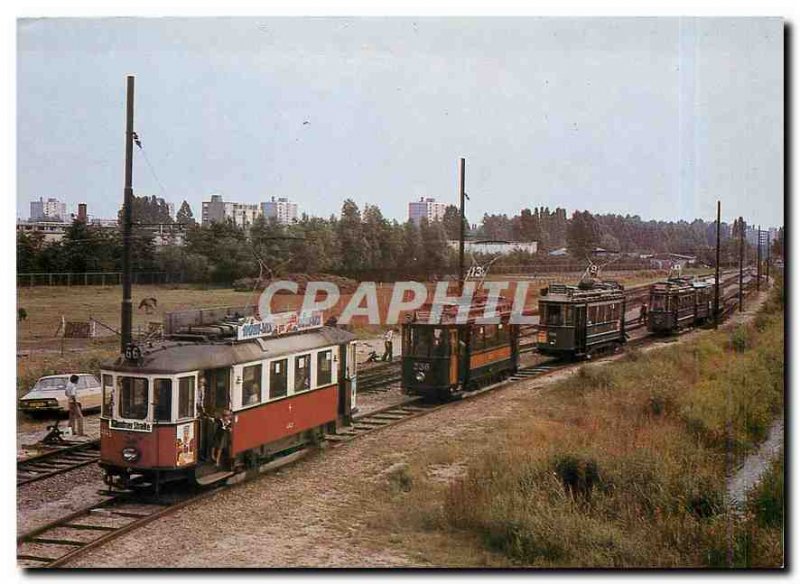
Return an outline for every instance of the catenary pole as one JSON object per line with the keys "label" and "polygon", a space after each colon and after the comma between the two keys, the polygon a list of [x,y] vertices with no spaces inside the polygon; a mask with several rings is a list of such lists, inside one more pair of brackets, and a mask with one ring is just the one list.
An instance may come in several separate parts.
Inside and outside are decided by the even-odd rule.
{"label": "catenary pole", "polygon": [[463,293],[465,278],[464,253],[465,241],[465,159],[460,157],[459,164],[459,185],[460,207],[460,220],[459,243],[459,293]]}
{"label": "catenary pole", "polygon": [[715,278],[714,314],[714,327],[717,328],[719,323],[720,278],[720,229],[721,207],[720,201],[718,199],[717,206],[716,244]]}
{"label": "catenary pole", "polygon": [[134,131],[133,127],[134,119],[134,76],[127,76],[127,101],[125,147],[125,175],[123,217],[123,253],[122,257],[123,285],[123,296],[121,308],[121,352],[125,352],[126,346],[132,342],[132,309],[131,286],[131,248],[133,195],[132,180],[132,163]]}

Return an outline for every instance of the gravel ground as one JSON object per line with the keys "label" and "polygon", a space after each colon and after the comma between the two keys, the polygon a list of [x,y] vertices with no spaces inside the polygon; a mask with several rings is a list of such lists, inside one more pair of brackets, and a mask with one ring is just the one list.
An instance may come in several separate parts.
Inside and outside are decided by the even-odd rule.
{"label": "gravel ground", "polygon": [[[363,496],[375,496],[375,485],[385,480],[387,469],[395,468],[432,444],[445,443],[454,437],[476,439],[524,405],[532,393],[575,373],[577,366],[534,379],[523,381],[385,429],[350,443],[315,454],[299,463],[223,492],[123,536],[73,562],[71,567],[210,568],[246,567],[430,567],[421,559],[408,556],[399,540],[380,549],[364,534],[371,518],[365,508]],[[684,342],[698,333],[680,336],[675,342]],[[596,360],[607,363],[622,355]],[[757,303],[750,301],[751,312]]]}
{"label": "gravel ground", "polygon": [[71,512],[106,498],[97,492],[103,488],[102,471],[98,465],[92,464],[75,470],[21,486],[17,490],[17,533],[27,532],[46,523],[67,515]]}

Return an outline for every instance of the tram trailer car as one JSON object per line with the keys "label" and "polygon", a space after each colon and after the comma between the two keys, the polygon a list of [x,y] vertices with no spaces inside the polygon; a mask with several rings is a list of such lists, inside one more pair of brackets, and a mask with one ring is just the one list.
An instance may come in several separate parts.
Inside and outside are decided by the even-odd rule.
{"label": "tram trailer car", "polygon": [[[102,368],[101,452],[100,463],[106,474],[106,484],[126,487],[140,483],[159,485],[169,481],[186,480],[201,485],[211,484],[310,443],[317,443],[326,431],[335,431],[337,424],[348,425],[356,407],[356,368],[354,335],[338,328],[320,327],[310,331],[272,338],[255,338],[238,342],[229,334],[193,342],[171,340],[141,354],[135,362],[122,357]],[[233,412],[229,443],[218,469],[212,457],[212,442],[217,422],[226,409]],[[224,327],[204,327],[220,331]]]}
{"label": "tram trailer car", "polygon": [[427,401],[443,401],[486,384],[506,378],[518,370],[519,359],[518,326],[510,323],[511,309],[510,304],[502,298],[498,304],[498,322],[494,324],[482,324],[480,320],[484,305],[475,305],[463,323],[456,323],[457,307],[452,305],[444,306],[439,324],[430,324],[429,317],[430,312],[422,309],[416,313],[414,321],[402,324],[402,387],[407,394],[423,396]]}
{"label": "tram trailer car", "polygon": [[594,353],[602,350],[618,348],[626,342],[625,322],[626,302],[622,285],[612,281],[599,282],[598,281],[571,286],[563,284],[553,284],[541,290],[539,304],[539,326],[537,336],[537,351],[542,354],[563,358],[591,357]]}
{"label": "tram trailer car", "polygon": [[685,328],[702,324],[707,322],[714,316],[712,307],[714,286],[706,281],[695,281],[685,278],[672,278],[664,282],[658,282],[651,285],[649,293],[649,307],[647,319],[647,328],[650,332],[662,334],[673,334]]}

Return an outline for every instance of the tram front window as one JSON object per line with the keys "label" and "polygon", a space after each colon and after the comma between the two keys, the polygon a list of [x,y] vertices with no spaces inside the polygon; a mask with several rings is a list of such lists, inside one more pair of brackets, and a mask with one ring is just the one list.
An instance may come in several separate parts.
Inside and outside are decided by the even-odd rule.
{"label": "tram front window", "polygon": [[147,418],[148,408],[148,380],[144,378],[118,376],[119,408],[119,416],[126,419],[135,419],[139,420]]}
{"label": "tram front window", "polygon": [[556,304],[545,304],[544,306],[545,310],[544,319],[546,325],[551,326],[563,326],[564,322],[563,310],[563,306]]}
{"label": "tram front window", "polygon": [[660,294],[652,296],[652,304],[650,308],[651,311],[663,311],[667,310],[667,296],[664,294]]}
{"label": "tram front window", "polygon": [[421,327],[414,327],[411,332],[411,356],[416,357],[439,357],[448,355],[448,336],[445,329],[441,328]]}

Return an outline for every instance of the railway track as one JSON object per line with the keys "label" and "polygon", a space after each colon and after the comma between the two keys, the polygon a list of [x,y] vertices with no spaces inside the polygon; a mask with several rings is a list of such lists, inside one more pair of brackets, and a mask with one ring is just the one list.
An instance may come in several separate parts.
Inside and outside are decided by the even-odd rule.
{"label": "railway track", "polygon": [[358,384],[358,391],[385,391],[390,384],[401,380],[401,361],[395,361],[397,362],[387,363],[359,371]]}
{"label": "railway track", "polygon": [[[196,494],[179,494],[157,499],[140,495],[124,494],[110,497],[18,537],[17,559],[20,565],[30,568],[55,568],[111,540],[190,504],[211,496],[230,486],[222,485]],[[420,398],[411,398],[400,403],[357,416],[352,425],[326,437],[335,447],[380,430],[449,406],[454,402],[426,403]],[[461,399],[468,399],[512,383],[538,377],[578,364],[550,360],[521,368],[508,379],[461,395]],[[305,451],[299,451],[281,460],[262,466],[261,470],[289,463]],[[737,294],[724,299],[723,304],[725,315],[735,311]],[[634,340],[631,344],[642,344],[653,337],[645,335]],[[747,294],[752,293],[753,283],[749,282]]]}
{"label": "railway track", "polygon": [[69,515],[30,531],[17,538],[17,555],[18,565],[28,568],[55,568],[82,554],[130,531],[192,503],[212,495],[218,490],[209,490],[199,494],[176,495],[171,499],[163,497],[158,500],[129,494],[112,495],[100,502],[82,508]]}
{"label": "railway track", "polygon": [[99,440],[71,445],[17,461],[17,487],[57,475],[88,465],[96,463],[99,459]]}

